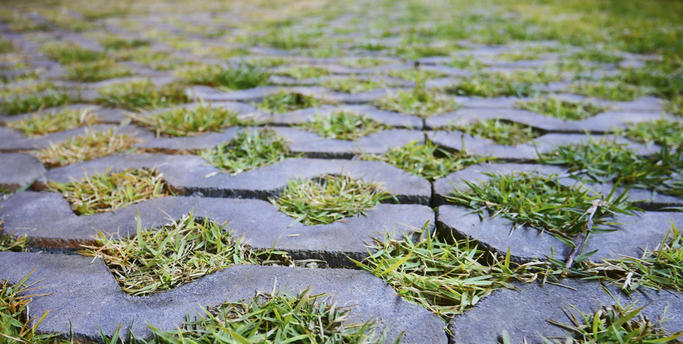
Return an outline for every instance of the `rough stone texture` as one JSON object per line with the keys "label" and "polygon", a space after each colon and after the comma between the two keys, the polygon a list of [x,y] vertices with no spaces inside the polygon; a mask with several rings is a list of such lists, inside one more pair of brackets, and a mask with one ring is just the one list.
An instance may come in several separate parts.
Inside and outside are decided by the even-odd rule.
{"label": "rough stone texture", "polygon": [[100,231],[108,235],[115,233],[129,238],[136,234],[136,216],[139,212],[143,227],[157,227],[191,212],[196,216],[211,219],[219,223],[227,223],[235,236],[242,237],[251,245],[258,248],[274,248],[297,252],[305,252],[329,261],[330,265],[350,265],[346,257],[362,258],[367,254],[366,243],[370,243],[374,237],[381,238],[386,232],[397,238],[417,232],[429,221],[428,229],[433,228],[433,212],[427,206],[415,205],[381,204],[366,211],[366,215],[360,215],[344,219],[331,224],[310,226],[302,224],[281,212],[273,204],[260,200],[199,197],[165,197],[149,200],[114,211],[84,216],[75,215],[60,194],[51,192],[24,192],[11,196],[0,204],[0,215],[6,231],[16,236],[28,235],[31,239],[33,246],[51,248],[77,248],[84,243],[92,243],[95,234]]}
{"label": "rough stone texture", "polygon": [[385,190],[393,194],[403,203],[416,203],[427,204],[431,195],[429,182],[383,162],[358,160],[328,160],[293,158],[232,176],[222,172],[198,156],[185,156],[154,154],[138,154],[132,155],[119,154],[50,170],[42,181],[68,182],[73,179],[80,179],[87,175],[103,173],[111,167],[111,173],[132,168],[143,168],[158,169],[171,187],[187,194],[199,192],[206,196],[254,197],[263,199],[275,195],[291,180],[317,177],[329,174],[346,175],[353,178],[382,184]]}
{"label": "rough stone texture", "polygon": [[78,337],[98,339],[101,331],[107,335],[112,335],[119,323],[125,339],[129,331],[138,336],[151,335],[147,325],[152,325],[162,330],[171,331],[183,323],[186,314],[202,315],[202,307],[217,305],[227,301],[238,301],[252,298],[257,291],[270,292],[274,286],[290,294],[296,294],[310,287],[313,293],[329,295],[329,302],[351,307],[353,316],[349,321],[363,321],[376,319],[393,339],[403,332],[403,343],[445,343],[447,339],[443,330],[443,321],[420,307],[400,299],[392,289],[380,280],[365,272],[340,269],[309,269],[240,265],[228,268],[172,290],[145,297],[135,297],[124,294],[102,260],[78,256],[1,252],[0,257],[0,279],[16,282],[33,271],[28,283],[39,281],[40,292],[48,295],[34,298],[31,304],[31,311],[38,315],[49,310],[48,315],[38,328],[40,331],[67,333],[71,331]]}
{"label": "rough stone texture", "polygon": [[7,191],[13,191],[32,183],[35,180],[44,174],[46,170],[40,162],[32,155],[20,153],[8,153],[4,154],[0,154],[0,189]]}
{"label": "rough stone texture", "polygon": [[[565,324],[571,324],[571,319],[562,311],[567,308],[579,318],[578,312],[570,307],[575,306],[583,313],[595,312],[601,305],[610,306],[616,303],[602,288],[599,283],[576,280],[563,280],[558,283],[568,287],[563,287],[547,283],[543,286],[537,283],[518,285],[519,290],[501,289],[479,302],[474,308],[452,320],[448,326],[452,336],[449,341],[453,344],[472,344],[499,343],[498,337],[504,329],[509,332],[512,343],[522,343],[525,338],[529,344],[544,343],[542,338],[567,337],[567,333],[557,326],[553,325],[546,320],[550,319]],[[666,315],[669,320],[662,325],[670,332],[678,331],[683,328],[683,320],[678,311],[683,308],[683,298],[679,293],[664,291],[659,293],[649,290],[633,293],[631,298],[625,296],[615,286],[609,286],[610,292],[625,306],[635,303],[637,307],[645,306],[642,314],[654,320]],[[491,316],[495,314],[495,321],[491,321]],[[668,307],[668,313],[663,312]]]}

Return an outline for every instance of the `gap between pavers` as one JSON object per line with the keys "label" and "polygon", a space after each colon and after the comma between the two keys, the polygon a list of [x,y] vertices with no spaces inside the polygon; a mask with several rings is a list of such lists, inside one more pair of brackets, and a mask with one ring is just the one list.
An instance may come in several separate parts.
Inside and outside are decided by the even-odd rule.
{"label": "gap between pavers", "polygon": [[257,291],[270,292],[275,288],[295,295],[310,286],[314,294],[322,293],[329,296],[332,303],[352,308],[352,316],[349,321],[358,322],[376,319],[393,339],[404,331],[403,343],[446,343],[444,324],[437,316],[418,306],[401,299],[392,288],[379,279],[366,272],[356,270],[336,269],[308,269],[272,266],[237,265],[222,270],[171,290],[144,297],[129,296],[122,291],[103,261],[89,257],[52,254],[0,252],[0,280],[16,282],[33,271],[28,283],[38,281],[39,293],[48,295],[34,298],[30,305],[32,313],[37,314],[50,311],[38,328],[41,332],[55,332],[67,335],[71,332],[76,336],[96,340],[100,338],[100,330],[110,337],[121,323],[120,335],[125,338],[130,331],[137,336],[151,336],[147,323],[162,330],[171,331],[183,324],[186,314],[202,315],[202,307],[217,305],[227,301],[237,301],[254,297]]}

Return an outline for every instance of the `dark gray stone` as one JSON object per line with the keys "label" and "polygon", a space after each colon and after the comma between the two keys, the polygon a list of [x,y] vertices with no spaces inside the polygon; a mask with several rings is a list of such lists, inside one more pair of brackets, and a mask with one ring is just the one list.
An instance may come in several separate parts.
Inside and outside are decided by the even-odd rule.
{"label": "dark gray stone", "polygon": [[296,294],[310,287],[315,294],[324,294],[329,297],[328,302],[352,308],[352,316],[349,321],[359,322],[374,319],[386,330],[392,339],[404,332],[403,343],[443,343],[447,341],[442,320],[420,307],[403,300],[396,295],[395,291],[380,280],[366,272],[340,269],[307,269],[284,267],[239,265],[230,267],[169,291],[143,297],[135,297],[124,294],[102,260],[79,256],[1,252],[0,257],[0,279],[16,282],[33,271],[28,283],[37,282],[42,296],[33,298],[31,305],[32,314],[41,314],[48,310],[48,316],[39,324],[38,331],[67,334],[72,332],[75,336],[98,340],[101,332],[111,336],[120,323],[123,338],[131,332],[140,338],[152,334],[146,325],[152,325],[161,330],[172,331],[184,322],[186,314],[194,316],[203,314],[202,307],[217,305],[227,301],[237,301],[251,299],[257,291],[269,292],[274,289]]}
{"label": "dark gray stone", "polygon": [[[448,327],[452,335],[449,341],[454,344],[472,344],[499,343],[498,338],[504,330],[509,332],[512,343],[521,343],[526,339],[528,343],[544,343],[542,337],[549,338],[556,337],[565,338],[569,335],[561,328],[550,323],[548,319],[571,325],[571,320],[563,310],[568,309],[579,317],[578,312],[570,307],[575,306],[583,313],[592,313],[602,306],[610,306],[616,303],[603,289],[599,283],[586,281],[565,279],[559,282],[564,287],[547,283],[543,285],[536,283],[518,285],[519,290],[507,289],[498,290],[478,303],[474,308],[455,318],[450,322]],[[634,303],[639,307],[644,306],[642,314],[653,320],[658,319],[665,315],[669,320],[662,325],[670,332],[679,331],[683,328],[683,317],[678,313],[683,307],[683,298],[680,292],[663,291],[658,293],[651,290],[633,293],[630,298],[621,293],[615,286],[607,287],[624,307]]]}
{"label": "dark gray stone", "polygon": [[0,189],[4,189],[6,191],[13,191],[32,183],[38,178],[44,174],[46,170],[40,162],[32,155],[21,153],[8,153],[6,154],[0,154]]}

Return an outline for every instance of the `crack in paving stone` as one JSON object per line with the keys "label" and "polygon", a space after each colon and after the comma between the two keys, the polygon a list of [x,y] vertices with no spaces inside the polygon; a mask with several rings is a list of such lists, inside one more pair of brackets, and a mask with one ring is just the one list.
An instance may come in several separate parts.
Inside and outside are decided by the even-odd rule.
{"label": "crack in paving stone", "polygon": [[270,266],[238,265],[227,268],[171,290],[143,297],[133,297],[124,293],[102,260],[88,257],[52,254],[0,252],[0,280],[7,280],[14,283],[33,271],[28,283],[38,281],[39,293],[47,295],[34,298],[30,305],[35,315],[50,311],[38,327],[39,332],[73,333],[77,337],[99,340],[101,331],[110,337],[121,323],[121,336],[126,338],[129,331],[139,337],[151,336],[148,324],[165,331],[172,331],[183,323],[187,314],[194,316],[203,314],[202,307],[217,305],[226,301],[237,301],[251,298],[259,291],[282,290],[296,295],[310,286],[313,293],[321,293],[329,296],[330,302],[351,307],[351,322],[361,322],[374,319],[387,331],[390,338],[396,338],[403,332],[402,343],[447,343],[443,321],[433,314],[418,306],[401,299],[394,290],[379,279],[366,272],[342,269],[310,269]]}

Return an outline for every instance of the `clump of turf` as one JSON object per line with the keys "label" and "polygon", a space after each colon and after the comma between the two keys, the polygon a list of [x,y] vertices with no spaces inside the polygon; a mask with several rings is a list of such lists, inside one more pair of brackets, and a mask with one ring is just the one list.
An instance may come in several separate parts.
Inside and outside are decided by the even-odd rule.
{"label": "clump of turf", "polygon": [[180,76],[189,83],[194,84],[206,85],[214,87],[219,87],[227,89],[247,89],[260,86],[266,84],[271,74],[267,70],[256,64],[243,63],[235,66],[224,67],[217,65],[203,65],[187,69],[179,72]]}
{"label": "clump of turf", "polygon": [[595,97],[613,101],[632,101],[645,95],[645,90],[641,87],[636,86],[620,82],[607,82],[604,81],[600,82],[584,82],[577,84],[571,86],[571,91],[575,93],[591,97]]}
{"label": "clump of turf", "polygon": [[430,180],[435,180],[446,176],[465,167],[479,163],[486,160],[485,158],[477,158],[469,156],[465,153],[450,152],[428,141],[424,143],[420,143],[416,141],[402,147],[393,149],[380,156],[370,155],[363,155],[362,158],[366,160],[378,160],[387,162],[412,174]]}
{"label": "clump of turf", "polygon": [[24,113],[37,111],[41,109],[60,106],[67,104],[70,100],[69,95],[63,91],[54,89],[48,89],[43,92],[9,97],[0,103],[0,111],[7,115],[14,115]]}
{"label": "clump of turf", "polygon": [[171,106],[183,103],[189,102],[190,98],[185,93],[185,87],[183,84],[175,83],[168,84],[158,87],[148,79],[128,82],[110,85],[99,89],[99,95],[96,100],[97,103],[108,106],[125,108],[130,110],[151,109]]}
{"label": "clump of turf", "polygon": [[130,136],[119,134],[114,134],[112,129],[107,131],[89,131],[82,136],[70,137],[60,143],[52,144],[48,147],[36,153],[37,158],[50,168],[63,166],[74,163],[90,160],[112,154],[116,153],[120,153],[131,149],[138,140]]}
{"label": "clump of turf", "polygon": [[283,253],[272,251],[257,252],[233,237],[224,224],[220,224],[207,219],[198,219],[192,213],[157,229],[142,227],[141,219],[137,217],[137,235],[133,238],[125,238],[114,235],[108,237],[101,233],[97,235],[95,245],[86,247],[82,254],[103,259],[124,291],[132,295],[146,295],[176,287],[235,264],[267,264],[273,258],[285,261],[287,257]]}
{"label": "clump of turf", "polygon": [[406,113],[424,118],[442,113],[456,110],[460,106],[450,97],[434,93],[426,89],[422,81],[418,81],[416,87],[411,91],[400,91],[391,93],[375,102],[375,105],[382,109],[386,110]]}
{"label": "clump of turf", "polygon": [[626,135],[633,140],[644,143],[655,143],[659,145],[669,147],[673,150],[677,150],[683,147],[683,123],[675,121],[669,121],[664,119],[660,119],[655,121],[641,122],[633,125],[626,131]]}
{"label": "clump of turf", "polygon": [[47,184],[47,189],[61,194],[70,203],[73,210],[77,215],[90,215],[96,213],[111,211],[147,200],[159,197],[163,197],[172,194],[163,179],[163,175],[156,171],[144,169],[133,169],[114,173],[107,172],[91,176],[82,180],[63,183],[51,182]]}
{"label": "clump of turf", "polygon": [[604,229],[611,224],[610,219],[614,214],[630,214],[635,210],[626,199],[625,193],[616,197],[608,196],[592,195],[588,189],[580,186],[564,186],[555,175],[545,176],[523,173],[498,174],[490,173],[487,181],[480,183],[465,180],[468,190],[460,190],[455,188],[447,200],[452,203],[474,209],[484,215],[488,212],[491,216],[501,216],[513,222],[516,227],[529,226],[544,232],[548,232],[562,239],[570,239],[583,231],[589,218],[589,210],[597,202],[600,202],[592,218],[595,225],[594,230]]}
{"label": "clump of turf", "polygon": [[7,121],[6,124],[8,127],[22,131],[26,135],[30,137],[34,137],[84,126],[89,126],[96,123],[98,119],[97,115],[88,109],[81,109],[77,110],[67,110],[45,114],[36,114],[18,121]]}
{"label": "clump of turf", "polygon": [[237,113],[225,108],[201,105],[194,108],[176,108],[146,116],[136,115],[132,116],[133,121],[137,123],[145,126],[155,131],[157,136],[161,134],[171,136],[191,136],[209,132],[217,132],[225,128],[240,125],[247,125],[253,122],[240,119]]}
{"label": "clump of turf", "polygon": [[292,156],[288,144],[272,130],[268,129],[258,131],[243,131],[236,137],[227,143],[223,143],[210,150],[201,151],[200,155],[210,163],[215,166],[233,175],[280,161]]}
{"label": "clump of turf", "polygon": [[370,78],[371,79],[362,79],[352,76],[351,77],[341,78],[332,78],[327,80],[323,82],[323,86],[331,89],[337,91],[352,94],[360,93],[365,92],[384,87],[385,85],[382,81]]}
{"label": "clump of turf", "polygon": [[280,293],[273,294],[260,292],[247,302],[227,302],[217,306],[208,308],[205,316],[187,322],[175,331],[163,333],[157,330],[152,330],[157,337],[176,342],[177,337],[184,341],[207,343],[225,342],[256,343],[338,343],[361,344],[378,344],[387,342],[384,336],[377,333],[375,322],[370,321],[360,324],[352,324],[349,320],[350,308],[326,304],[325,295],[311,295],[310,289],[306,289],[296,296]]}
{"label": "clump of turf", "polygon": [[42,51],[50,58],[62,64],[70,64],[80,62],[94,62],[102,59],[106,57],[106,53],[102,52],[85,49],[78,44],[69,42],[58,42],[54,43],[48,43],[42,47]]}
{"label": "clump of turf", "polygon": [[313,66],[294,66],[282,70],[278,72],[278,74],[300,80],[302,79],[317,78],[328,75],[329,71],[325,68]]}
{"label": "clump of turf", "polygon": [[72,63],[66,68],[67,76],[71,80],[85,82],[95,82],[103,80],[128,76],[132,74],[130,70],[124,66],[116,63],[113,59],[102,59],[94,62],[88,62]]}
{"label": "clump of turf", "polygon": [[392,197],[384,192],[379,185],[358,180],[345,176],[328,175],[318,180],[303,180],[290,182],[278,198],[270,201],[284,213],[307,225],[313,225],[328,224],[351,216],[364,215],[366,210],[375,206],[383,200]]}
{"label": "clump of turf", "polygon": [[565,120],[571,121],[582,120],[596,115],[608,109],[589,103],[565,101],[554,98],[547,98],[530,101],[520,102],[517,105],[522,109]]}
{"label": "clump of turf", "polygon": [[377,132],[386,128],[386,126],[362,115],[351,111],[343,110],[334,112],[328,116],[315,116],[313,121],[305,123],[303,127],[324,137],[342,140],[354,140],[367,135]]}
{"label": "clump of turf", "polygon": [[[25,250],[28,242],[26,235],[17,237],[7,233],[4,230],[4,224],[2,220],[0,220],[0,252],[4,251],[8,251],[21,252]],[[0,324],[0,329],[3,328]]]}
{"label": "clump of turf", "polygon": [[496,119],[483,120],[468,125],[456,127],[456,129],[460,130],[470,135],[482,137],[492,140],[499,144],[512,146],[527,142],[539,136],[540,132],[532,127],[517,123],[504,121],[496,118]]}
{"label": "clump of turf", "polygon": [[525,97],[531,96],[540,92],[539,85],[558,80],[559,76],[545,72],[528,72],[504,73],[506,72],[489,73],[479,73],[472,77],[466,78],[455,84],[450,86],[444,90],[448,93],[463,96],[496,97],[504,96]]}
{"label": "clump of turf", "polygon": [[108,50],[120,50],[137,48],[150,46],[151,44],[148,40],[132,39],[128,39],[120,37],[114,35],[111,35],[103,37],[98,41]]}
{"label": "clump of turf", "polygon": [[316,106],[320,103],[312,96],[306,95],[296,92],[288,92],[282,89],[282,91],[264,98],[261,103],[256,104],[257,107],[265,111],[275,113],[282,113]]}
{"label": "clump of turf", "polygon": [[680,197],[683,196],[683,183],[679,173],[683,168],[683,155],[671,151],[665,147],[658,153],[648,157],[639,156],[624,144],[606,140],[590,140],[588,143],[562,146],[550,153],[539,156],[541,163],[567,166],[578,177],[584,177],[591,181],[601,183],[616,183],[628,186],[648,189]]}

